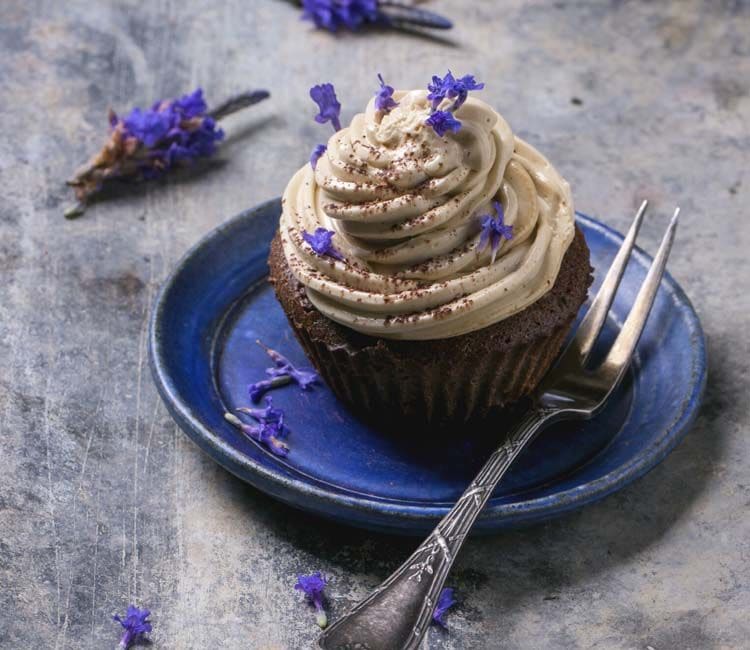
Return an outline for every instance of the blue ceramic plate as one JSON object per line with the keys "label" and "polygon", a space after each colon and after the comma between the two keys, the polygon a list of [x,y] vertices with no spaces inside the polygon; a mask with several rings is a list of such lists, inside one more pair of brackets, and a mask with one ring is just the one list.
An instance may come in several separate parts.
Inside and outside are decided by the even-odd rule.
{"label": "blue ceramic plate", "polygon": [[[188,435],[217,462],[242,479],[286,503],[347,523],[388,532],[415,534],[427,532],[443,516],[485,460],[493,446],[492,436],[463,431],[437,445],[416,440],[409,430],[380,432],[355,419],[323,384],[305,393],[291,386],[273,391],[274,404],[284,409],[290,429],[288,458],[282,460],[247,438],[222,418],[224,412],[249,403],[246,385],[263,377],[270,360],[254,342],[258,339],[287,355],[294,363],[309,366],[266,279],[268,247],[278,223],[281,202],[274,200],[233,218],[209,234],[185,255],[163,286],[155,304],[150,327],[150,359],[157,387],[172,415]],[[605,410],[595,420],[562,424],[549,429],[520,457],[490,501],[477,526],[485,532],[548,519],[600,499],[636,479],[662,460],[684,435],[696,415],[705,384],[706,366],[704,337],[697,317],[681,288],[667,274],[659,292],[630,373]],[[602,349],[614,338],[651,261],[644,252],[635,251],[603,334]],[[588,241],[596,277],[594,291],[617,251],[623,236],[589,217],[578,215],[578,222]]]}

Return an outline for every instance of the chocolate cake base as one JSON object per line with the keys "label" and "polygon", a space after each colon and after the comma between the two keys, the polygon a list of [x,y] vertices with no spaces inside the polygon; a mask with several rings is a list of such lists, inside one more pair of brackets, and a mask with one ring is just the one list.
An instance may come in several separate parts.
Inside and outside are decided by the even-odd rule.
{"label": "chocolate cake base", "polygon": [[490,411],[510,404],[531,393],[555,360],[592,281],[589,253],[583,234],[577,227],[575,237],[564,257],[557,279],[552,289],[539,300],[521,312],[489,327],[452,338],[422,341],[389,340],[364,335],[334,322],[319,312],[310,302],[303,287],[290,272],[277,234],[272,243],[269,259],[270,281],[296,336],[317,370],[336,395],[357,415],[379,421],[408,420],[439,427],[483,417]]}

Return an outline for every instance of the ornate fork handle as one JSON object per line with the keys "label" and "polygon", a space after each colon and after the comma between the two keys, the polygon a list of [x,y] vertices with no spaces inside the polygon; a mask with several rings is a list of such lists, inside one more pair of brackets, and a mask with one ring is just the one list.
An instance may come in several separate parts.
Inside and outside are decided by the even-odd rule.
{"label": "ornate fork handle", "polygon": [[429,625],[439,595],[454,561],[474,523],[497,485],[520,452],[552,417],[557,410],[542,407],[537,405],[524,415],[501,446],[495,451],[460,498],[427,538],[401,566],[371,594],[324,632],[317,643],[325,650],[414,650],[419,647]]}

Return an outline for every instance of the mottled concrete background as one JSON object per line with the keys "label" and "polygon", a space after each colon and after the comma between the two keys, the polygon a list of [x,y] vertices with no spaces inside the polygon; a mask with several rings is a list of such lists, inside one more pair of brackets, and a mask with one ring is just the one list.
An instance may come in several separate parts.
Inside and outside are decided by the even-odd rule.
{"label": "mottled concrete background", "polygon": [[[749,294],[750,202],[750,6],[747,2],[489,1],[435,0],[430,6],[457,19],[450,44],[393,33],[333,38],[299,23],[296,10],[284,0],[70,2],[3,0],[0,7],[0,564],[0,648],[14,649],[113,648],[119,633],[109,616],[132,600],[153,609],[154,649],[215,648],[286,649],[309,648],[316,635],[312,617],[292,588],[296,572],[322,570],[330,576],[334,617],[363,596],[399,563],[415,542],[352,531],[291,510],[244,485],[203,456],[174,425],[157,396],[146,365],[146,321],[154,293],[174,262],[199,236],[240,210],[278,194],[325,129],[314,124],[307,88],[322,80],[334,80],[348,116],[370,97],[378,70],[397,86],[421,86],[434,71],[472,72],[488,83],[482,97],[498,107],[519,134],[543,149],[572,183],[577,207],[623,230],[643,196],[657,209],[642,231],[641,243],[653,251],[675,202],[685,214],[669,268],[693,300],[708,333],[711,370],[705,405],[693,431],[666,461],[638,483],[595,506],[548,525],[469,542],[452,579],[463,603],[450,618],[450,631],[431,630],[429,649],[604,648],[704,649],[748,647],[750,600]],[[199,84],[215,99],[250,86],[271,88],[273,99],[230,121],[221,164],[97,205],[75,223],[61,219],[69,194],[62,182],[102,141],[108,105],[121,109],[183,92]]]}

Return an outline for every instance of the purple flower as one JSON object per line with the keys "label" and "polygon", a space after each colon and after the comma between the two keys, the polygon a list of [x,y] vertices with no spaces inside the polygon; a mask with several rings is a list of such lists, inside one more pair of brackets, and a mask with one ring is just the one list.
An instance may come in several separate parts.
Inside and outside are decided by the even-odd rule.
{"label": "purple flower", "polygon": [[140,181],[159,177],[178,164],[185,164],[214,154],[217,143],[223,139],[225,133],[215,124],[217,119],[254,104],[269,96],[265,90],[245,93],[232,97],[209,114],[201,88],[179,98],[160,101],[147,110],[136,107],[121,119],[114,111],[109,111],[110,137],[102,149],[67,182],[74,188],[78,204],[66,212],[66,217],[74,217],[82,213],[89,198],[103,187],[106,181],[117,179]]}
{"label": "purple flower", "polygon": [[[266,352],[276,365],[266,369],[266,373],[271,378],[250,384],[248,389],[251,400],[256,403],[264,393],[274,388],[296,382],[302,390],[307,390],[311,385],[319,380],[318,374],[311,370],[297,368],[285,357],[280,353],[268,347],[258,340],[257,342]],[[245,410],[250,414],[255,417],[255,413]]]}
{"label": "purple flower", "polygon": [[468,96],[468,92],[474,90],[480,90],[484,88],[484,83],[477,83],[473,75],[466,75],[457,80],[449,70],[445,77],[441,79],[439,76],[432,76],[432,83],[428,85],[429,94],[427,98],[432,101],[432,111],[436,110],[439,104],[446,98],[455,99],[450,111],[456,111],[466,100]]}
{"label": "purple flower", "polygon": [[248,415],[249,415],[262,423],[283,423],[283,410],[273,407],[273,402],[271,396],[266,396],[266,406],[263,408],[255,408],[243,407],[237,410]]}
{"label": "purple flower", "polygon": [[455,119],[453,115],[450,111],[435,111],[429,116],[425,122],[425,124],[432,127],[437,135],[442,137],[449,131],[455,133],[459,131],[461,127],[461,122]]}
{"label": "purple flower", "polygon": [[288,435],[288,430],[284,423],[284,415],[282,411],[274,407],[271,397],[266,397],[266,407],[257,409],[242,407],[237,410],[254,418],[259,424],[247,424],[238,417],[230,413],[225,413],[224,418],[239,429],[250,438],[264,445],[273,453],[284,458],[289,454],[289,448],[284,441]]}
{"label": "purple flower", "polygon": [[344,257],[340,252],[336,250],[332,243],[332,239],[335,233],[319,226],[312,234],[304,230],[302,236],[304,241],[309,244],[313,251],[320,256],[328,256],[341,261],[345,261]]}
{"label": "purple flower", "polygon": [[303,19],[312,21],[318,28],[322,28],[335,33],[341,27],[347,28],[354,31],[360,28],[365,22],[374,22],[379,19],[378,0],[302,0],[303,10]]}
{"label": "purple flower", "polygon": [[444,588],[440,593],[437,604],[433,613],[433,621],[435,622],[443,627],[448,627],[444,619],[447,610],[457,603],[453,596],[454,592],[454,588]]}
{"label": "purple flower", "polygon": [[492,256],[491,263],[494,263],[497,251],[503,238],[510,240],[513,236],[513,226],[504,225],[504,212],[502,204],[495,200],[492,202],[495,209],[495,216],[488,214],[480,216],[481,228],[481,234],[477,249],[480,253],[487,245],[489,241],[491,244]]}
{"label": "purple flower", "polygon": [[114,615],[113,619],[121,624],[124,629],[119,645],[120,648],[127,649],[134,643],[144,640],[144,635],[152,631],[152,624],[147,620],[150,615],[150,610],[142,610],[133,605],[129,605],[124,619],[118,615]]}
{"label": "purple flower", "polygon": [[309,94],[311,98],[319,106],[319,113],[314,118],[316,122],[323,124],[330,121],[337,132],[342,128],[339,117],[341,109],[341,105],[338,101],[335,92],[334,86],[330,83],[325,83],[311,87]]}
{"label": "purple flower", "polygon": [[327,616],[324,607],[325,596],[324,591],[327,581],[319,571],[308,576],[298,575],[297,582],[294,589],[303,591],[309,603],[315,607],[316,611],[316,621],[320,628],[325,628],[327,625]]}
{"label": "purple flower", "polygon": [[193,93],[185,95],[174,101],[174,110],[180,113],[185,118],[190,118],[204,115],[207,111],[207,105],[203,97],[203,92],[201,88],[197,88]]}
{"label": "purple flower", "polygon": [[380,88],[375,95],[375,106],[378,111],[388,112],[398,105],[392,96],[394,92],[394,88],[392,86],[386,85],[381,74],[377,74],[380,84]]}
{"label": "purple flower", "polygon": [[323,155],[327,151],[327,146],[323,144],[317,144],[312,151],[310,158],[310,163],[313,169],[316,169],[317,162]]}
{"label": "purple flower", "polygon": [[292,381],[296,382],[303,391],[307,390],[311,385],[319,380],[319,376],[315,371],[304,369],[298,369],[284,356],[280,353],[266,346],[262,342],[256,341],[266,352],[275,364],[275,367],[266,369],[266,373],[273,378],[282,377],[289,377]]}
{"label": "purple flower", "polygon": [[127,136],[130,136],[141,142],[148,148],[154,147],[159,142],[163,139],[172,128],[173,116],[167,112],[161,112],[152,110],[144,111],[136,107],[122,120],[125,130]]}

